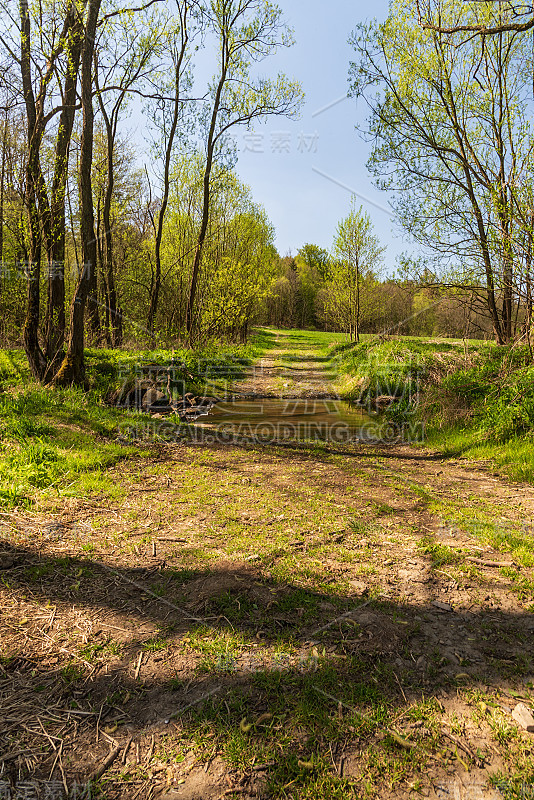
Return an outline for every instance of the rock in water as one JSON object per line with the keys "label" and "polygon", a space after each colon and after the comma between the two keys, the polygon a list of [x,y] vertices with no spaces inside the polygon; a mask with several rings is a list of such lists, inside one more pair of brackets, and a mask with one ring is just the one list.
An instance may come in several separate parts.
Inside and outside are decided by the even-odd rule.
{"label": "rock in water", "polygon": [[169,402],[165,395],[157,389],[151,388],[146,391],[143,397],[142,404],[143,408],[147,408],[156,405],[161,405],[163,404],[168,405]]}

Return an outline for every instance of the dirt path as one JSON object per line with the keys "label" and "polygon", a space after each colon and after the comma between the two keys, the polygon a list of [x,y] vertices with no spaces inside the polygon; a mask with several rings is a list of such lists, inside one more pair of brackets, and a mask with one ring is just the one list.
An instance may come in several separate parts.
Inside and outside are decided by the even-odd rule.
{"label": "dirt path", "polygon": [[[268,447],[248,442],[218,443],[179,441],[152,445],[150,455],[130,459],[103,476],[102,494],[89,499],[65,497],[45,502],[35,513],[2,514],[0,710],[0,789],[33,779],[44,793],[45,781],[84,785],[89,775],[116,755],[92,790],[94,797],[187,799],[254,798],[513,798],[534,797],[534,733],[522,729],[511,714],[519,702],[534,706],[534,578],[532,551],[534,490],[498,479],[480,465],[444,459],[421,448],[291,443]],[[325,346],[288,348],[280,336],[275,353],[264,360],[262,379],[249,377],[239,388],[276,391],[281,362],[315,375],[301,387],[296,379],[283,389],[308,392],[329,385],[321,369]]]}
{"label": "dirt path", "polygon": [[310,398],[336,394],[332,382],[334,375],[327,357],[327,349],[328,339],[317,342],[310,336],[300,332],[289,334],[279,331],[272,331],[275,335],[275,346],[263,356],[249,372],[244,380],[235,385],[235,389],[241,394],[280,397]]}

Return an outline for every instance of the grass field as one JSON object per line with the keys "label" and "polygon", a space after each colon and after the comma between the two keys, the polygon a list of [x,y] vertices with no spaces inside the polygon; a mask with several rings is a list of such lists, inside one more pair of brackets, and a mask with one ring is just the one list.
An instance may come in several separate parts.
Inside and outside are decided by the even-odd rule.
{"label": "grass field", "polygon": [[[139,354],[90,352],[91,393],[51,392],[29,384],[19,354],[4,367],[2,395],[2,466],[9,480],[0,521],[0,757],[8,781],[36,780],[43,794],[48,780],[90,788],[91,798],[106,800],[221,800],[414,800],[421,797],[484,797],[488,800],[524,800],[534,782],[532,736],[517,725],[511,713],[519,701],[534,709],[534,667],[531,643],[534,629],[534,489],[509,483],[491,472],[491,466],[407,445],[231,441],[224,443],[179,437],[128,444],[118,436],[123,426],[148,417],[107,407],[101,400],[121,379],[114,364],[127,360],[123,373],[131,373]],[[368,356],[373,340],[351,349],[339,336],[298,331],[263,331],[250,350],[230,350],[216,374],[247,383],[246,366],[261,356],[278,380],[278,368],[316,369],[345,389],[384,388]],[[401,387],[418,377],[406,369],[407,352],[420,352],[426,370],[467,364],[458,348],[403,340],[381,352]],[[192,373],[201,362],[199,354],[188,354]],[[434,402],[427,390],[417,414]],[[257,379],[272,380],[268,368]],[[142,359],[168,358],[150,353]]]}

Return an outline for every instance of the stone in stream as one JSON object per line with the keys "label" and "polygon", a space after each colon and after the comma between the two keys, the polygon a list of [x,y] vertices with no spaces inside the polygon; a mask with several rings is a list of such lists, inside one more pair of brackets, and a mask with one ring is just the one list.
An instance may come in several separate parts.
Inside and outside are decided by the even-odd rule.
{"label": "stone in stream", "polygon": [[169,406],[169,400],[165,394],[157,389],[153,388],[149,388],[144,393],[141,404],[143,409],[147,409],[157,407],[165,407]]}
{"label": "stone in stream", "polygon": [[[130,378],[123,386],[110,394],[107,399],[107,403],[123,408],[140,410],[154,414],[161,415],[178,414],[183,421],[192,422],[199,416],[207,415],[215,404],[221,402],[220,398],[211,396],[195,396],[192,392],[188,392],[182,396],[171,398],[168,384],[165,390],[159,375],[153,367],[153,379],[146,378],[136,379]],[[160,368],[161,373],[166,375],[169,370]]]}
{"label": "stone in stream", "polygon": [[382,413],[394,403],[398,401],[400,398],[396,396],[388,395],[380,395],[375,398],[374,401],[375,410],[379,413]]}

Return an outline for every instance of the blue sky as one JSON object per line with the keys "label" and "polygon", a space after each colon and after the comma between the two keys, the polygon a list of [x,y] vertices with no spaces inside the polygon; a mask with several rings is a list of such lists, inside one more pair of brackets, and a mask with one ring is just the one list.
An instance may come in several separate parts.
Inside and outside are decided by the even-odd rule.
{"label": "blue sky", "polygon": [[287,21],[294,30],[296,45],[268,59],[263,63],[262,73],[275,75],[280,70],[300,80],[307,95],[298,121],[274,118],[256,127],[254,137],[241,128],[236,135],[239,153],[237,172],[251,187],[255,201],[262,203],[277,231],[277,246],[282,256],[291,250],[294,254],[307,241],[330,249],[338,221],[350,212],[351,190],[367,198],[360,201],[371,216],[377,233],[387,248],[385,266],[389,273],[395,269],[395,256],[409,247],[396,230],[388,210],[387,195],[375,189],[365,165],[370,153],[370,147],[355,130],[356,121],[366,119],[365,102],[342,98],[347,94],[349,61],[354,57],[347,39],[357,23],[371,17],[386,18],[388,6],[387,0],[375,0],[373,4],[346,0],[278,0]]}

